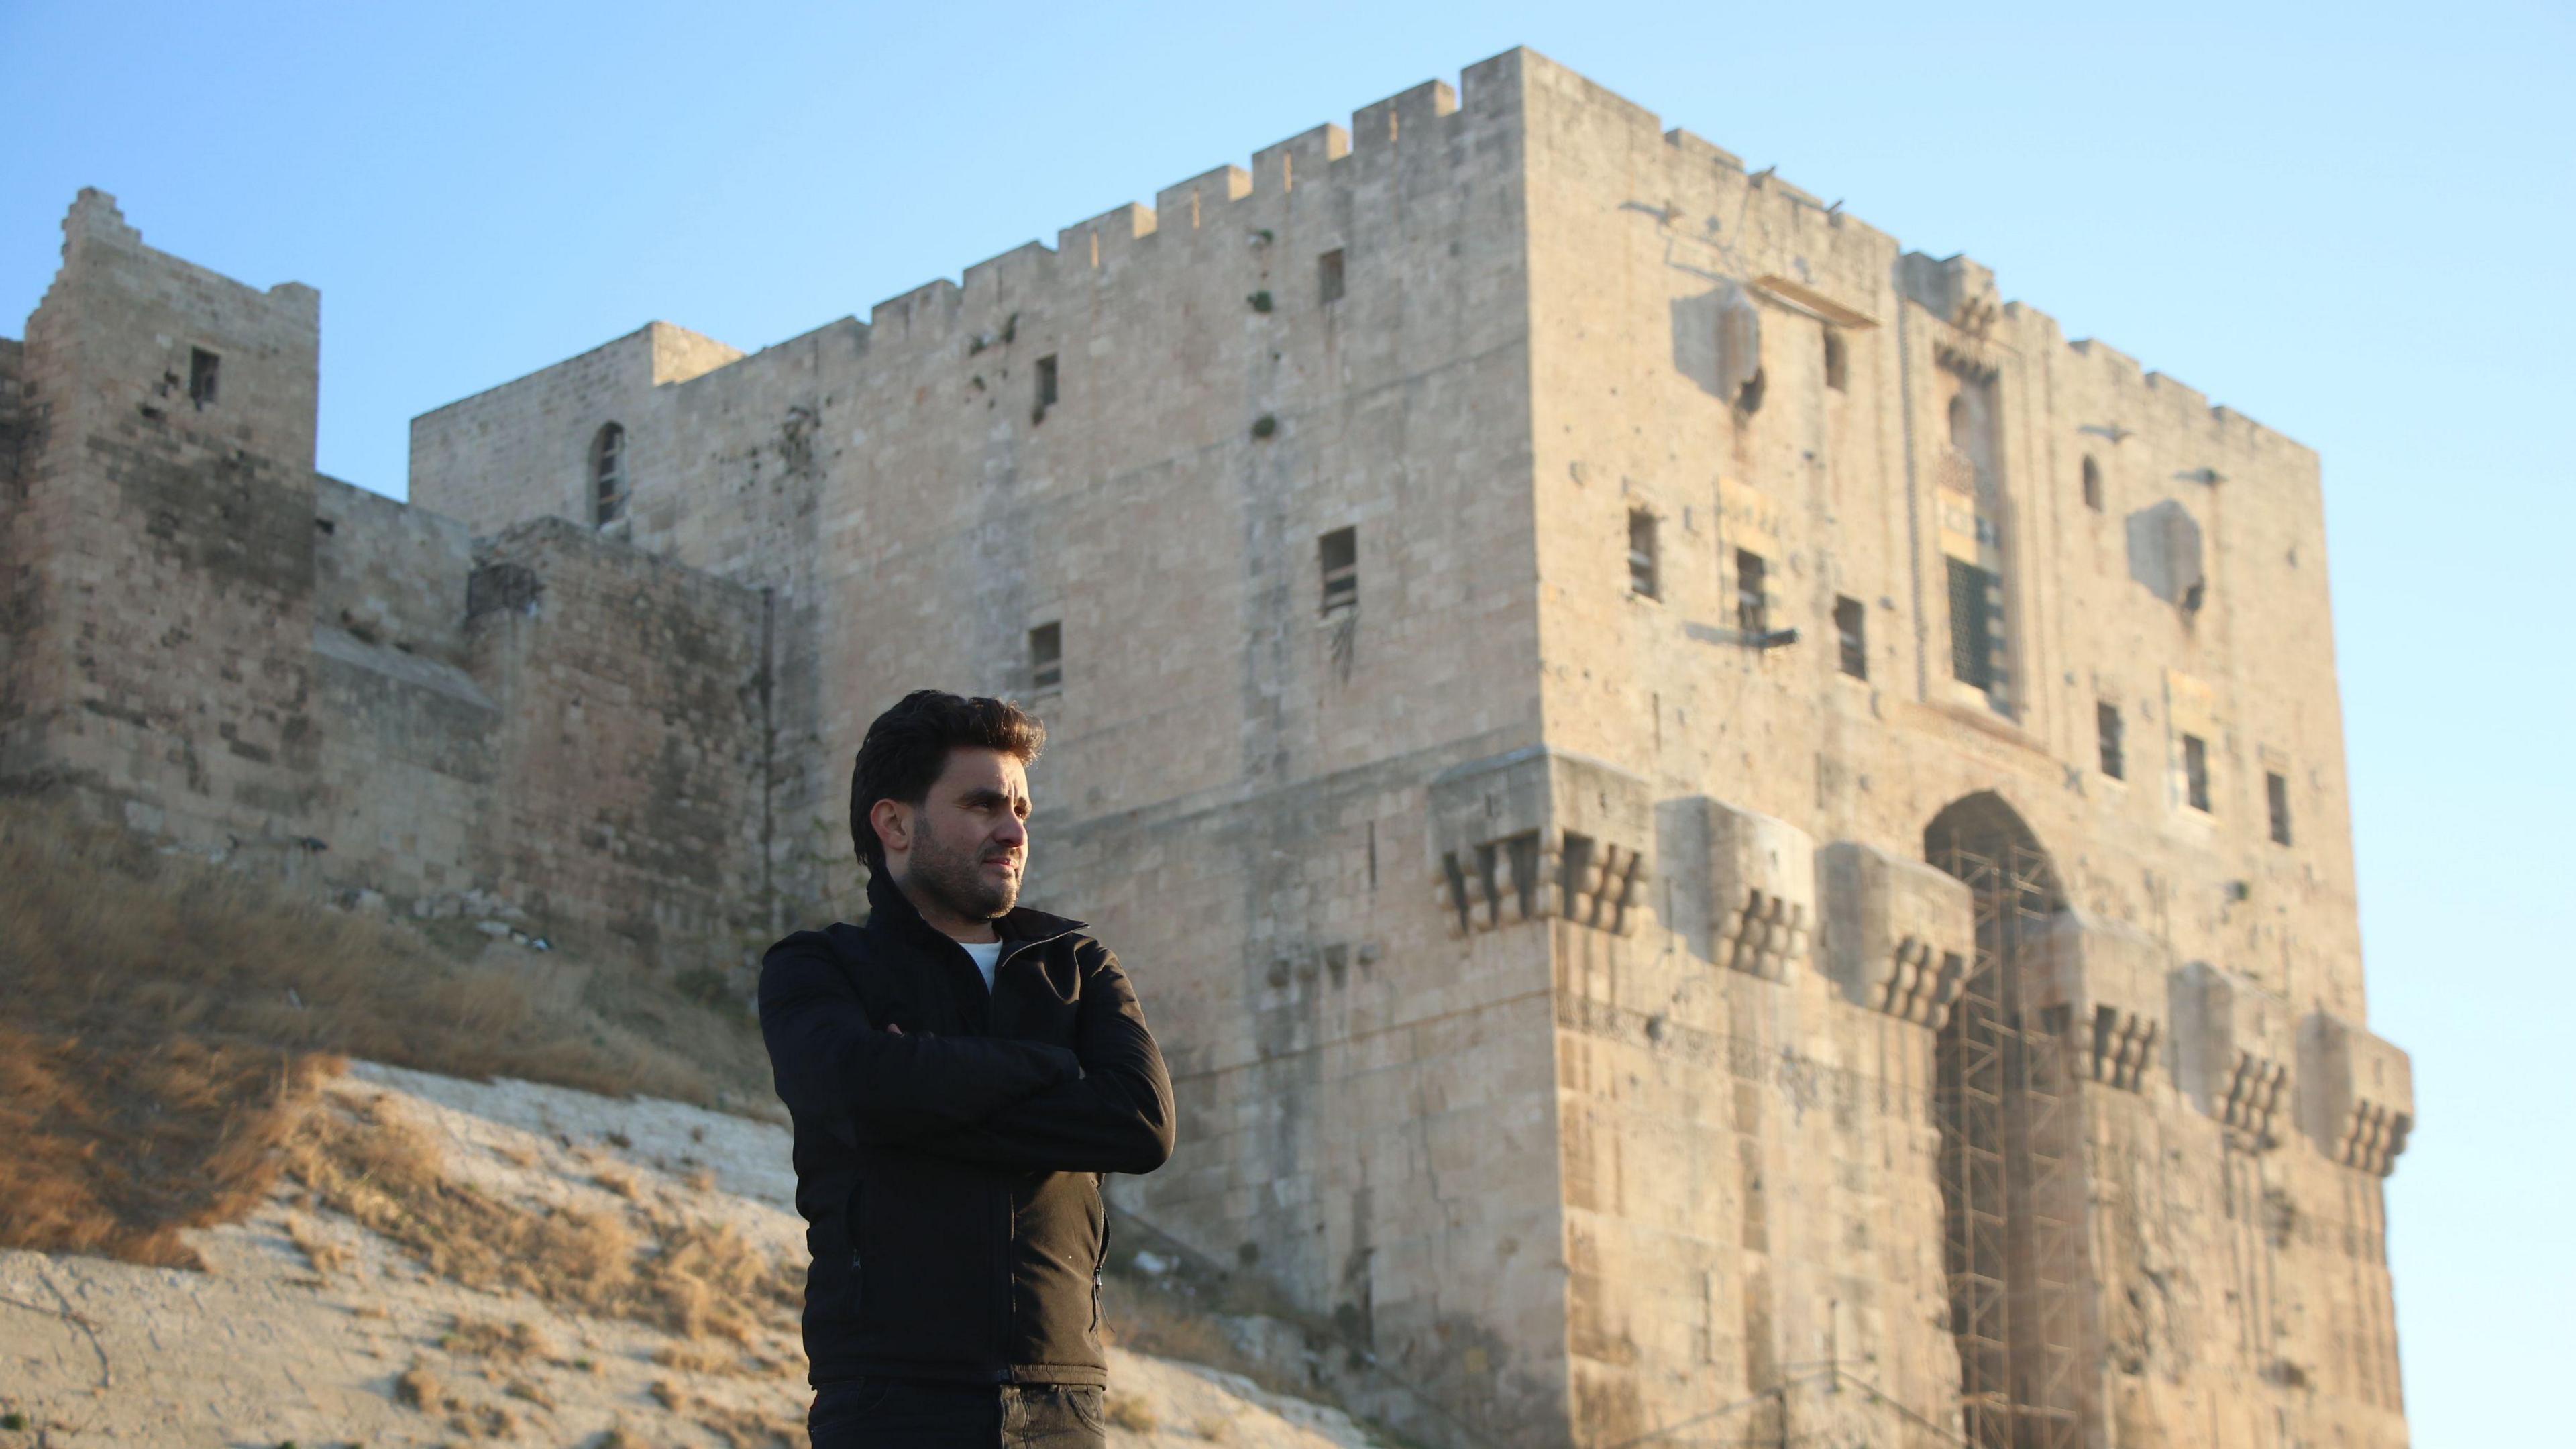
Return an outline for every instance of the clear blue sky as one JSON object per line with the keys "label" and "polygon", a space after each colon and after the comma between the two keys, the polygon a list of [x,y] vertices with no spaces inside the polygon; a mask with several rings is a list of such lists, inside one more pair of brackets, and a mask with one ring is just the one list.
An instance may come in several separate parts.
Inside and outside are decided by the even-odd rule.
{"label": "clear blue sky", "polygon": [[2421,1128],[2390,1188],[2401,1335],[2418,1444],[2541,1442],[2567,1433],[2556,1399],[2576,1345],[2575,986],[2571,985],[2569,585],[2576,582],[2568,439],[2576,298],[2565,255],[2576,226],[2576,12],[2565,5],[1990,7],[1901,5],[1021,6],[0,4],[0,331],[16,334],[57,263],[59,217],[80,185],[110,189],[151,243],[256,284],[300,279],[324,292],[323,469],[400,496],[409,416],[665,317],[747,348],[780,340],[1320,123],[1523,42],[1935,255],[1964,250],[1996,269],[2005,291],[2322,451],[2375,1027],[2414,1053]]}

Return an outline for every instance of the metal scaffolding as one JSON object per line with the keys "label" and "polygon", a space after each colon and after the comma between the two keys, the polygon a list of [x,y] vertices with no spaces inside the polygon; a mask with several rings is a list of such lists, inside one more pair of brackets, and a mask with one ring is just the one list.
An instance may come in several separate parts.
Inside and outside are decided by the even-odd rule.
{"label": "metal scaffolding", "polygon": [[2016,815],[1992,795],[1980,795],[1945,810],[1925,835],[1929,861],[1969,885],[1975,906],[1976,958],[1962,992],[1939,1036],[1937,1070],[1947,1284],[1962,1376],[1962,1430],[1976,1449],[2073,1449],[2082,1442],[2081,1341],[2085,1246],[2078,1162],[2082,1110],[2067,1054],[2067,1023],[2024,1012],[2025,980],[2045,969],[2049,922],[2065,905],[2051,865]]}

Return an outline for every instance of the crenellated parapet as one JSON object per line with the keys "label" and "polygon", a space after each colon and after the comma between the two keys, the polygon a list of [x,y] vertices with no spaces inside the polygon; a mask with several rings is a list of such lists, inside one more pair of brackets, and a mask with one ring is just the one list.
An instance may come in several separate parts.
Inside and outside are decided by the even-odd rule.
{"label": "crenellated parapet", "polygon": [[2357,1025],[2322,1011],[2309,1014],[2298,1028],[2298,1084],[2301,1127],[2329,1158],[2341,1165],[2382,1177],[2389,1175],[2406,1146],[2414,1115],[2410,1060],[2405,1052]]}
{"label": "crenellated parapet", "polygon": [[2202,1112],[2220,1122],[2238,1144],[2258,1152],[2278,1144],[2279,1113],[2287,1101],[2290,1070],[2297,1049],[2294,1016],[2289,1004],[2239,976],[2202,962],[2194,962],[2173,973],[2170,992],[2173,1027],[2173,1063],[2178,1086]]}
{"label": "crenellated parapet", "polygon": [[1268,208],[1297,191],[1327,183],[1336,167],[1351,166],[1338,178],[1348,183],[1359,171],[1375,172],[1400,149],[1409,168],[1439,156],[1475,166],[1468,149],[1437,146],[1461,122],[1491,121],[1518,111],[1521,53],[1515,50],[1466,69],[1461,89],[1434,79],[1357,110],[1349,128],[1326,124],[1257,151],[1249,169],[1230,163],[1158,190],[1151,206],[1132,202],[1060,229],[1053,248],[1035,241],[966,268],[958,284],[939,279],[879,303],[871,312],[870,325],[897,324],[897,332],[916,332],[927,322],[949,329],[985,327],[1013,308],[1044,302],[1047,291],[1096,274],[1115,273],[1198,233],[1231,234],[1232,241],[1267,238],[1278,219]]}
{"label": "crenellated parapet", "polygon": [[1816,857],[1824,897],[1825,967],[1848,1001],[1923,1026],[1939,1027],[1962,986],[1975,950],[1974,906],[1966,884],[1937,869],[1860,842],[1839,841],[1826,846]]}
{"label": "crenellated parapet", "polygon": [[1648,782],[1603,762],[1535,747],[1450,769],[1429,786],[1436,905],[1451,919],[1453,936],[1556,917],[1621,936],[1634,934],[1643,917],[1654,821]]}
{"label": "crenellated parapet", "polygon": [[1808,959],[1816,914],[1815,846],[1809,834],[1777,819],[1702,798],[1710,861],[1710,888],[1718,959],[1730,968],[1773,982],[1786,981],[1792,968]]}
{"label": "crenellated parapet", "polygon": [[2159,942],[2132,927],[2070,909],[2057,916],[2049,932],[2049,969],[2026,989],[2025,1008],[2060,1022],[2073,1039],[2080,1070],[2093,1081],[2127,1091],[2140,1091],[2160,1040],[2169,1006],[2165,949]]}

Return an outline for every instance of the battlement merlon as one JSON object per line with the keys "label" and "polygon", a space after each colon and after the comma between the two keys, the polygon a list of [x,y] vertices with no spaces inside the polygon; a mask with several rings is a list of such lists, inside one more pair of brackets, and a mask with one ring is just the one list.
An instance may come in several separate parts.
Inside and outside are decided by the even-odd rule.
{"label": "battlement merlon", "polygon": [[2223,430],[2242,429],[2235,443],[2276,442],[2315,455],[2301,443],[2226,405],[2211,403],[2205,394],[2164,373],[2148,369],[2135,358],[2094,338],[2068,339],[2053,315],[2025,302],[2001,300],[1993,271],[1961,253],[1939,258],[1909,250],[1898,259],[1897,297],[1964,331],[1983,335],[1997,317],[2026,332],[2038,332],[2050,343],[2108,368],[2116,387],[2140,394],[2139,407],[2155,409],[2177,423],[2204,421]]}
{"label": "battlement merlon", "polygon": [[1253,153],[1250,170],[1229,163],[1159,190],[1152,205],[1129,202],[1061,229],[1053,249],[1034,241],[964,268],[958,281],[935,279],[875,304],[870,313],[872,324],[895,320],[914,328],[933,318],[982,320],[985,307],[1002,304],[1001,289],[1052,266],[1105,272],[1170,231],[1185,234],[1227,225],[1239,203],[1273,200],[1324,180],[1334,167],[1359,159],[1370,166],[1387,155],[1421,156],[1459,120],[1492,121],[1519,113],[1521,66],[1536,53],[1516,48],[1464,69],[1458,88],[1434,79],[1357,110],[1349,130],[1328,123]]}

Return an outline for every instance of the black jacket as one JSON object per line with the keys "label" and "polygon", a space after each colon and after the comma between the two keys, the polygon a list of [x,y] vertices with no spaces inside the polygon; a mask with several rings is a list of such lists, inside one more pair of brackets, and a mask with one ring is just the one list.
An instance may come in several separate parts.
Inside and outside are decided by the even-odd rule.
{"label": "black jacket", "polygon": [[1104,1384],[1097,1276],[1108,1244],[1099,1174],[1153,1172],[1172,1152],[1174,1105],[1166,1068],[1117,959],[1076,921],[1019,908],[996,923],[1005,946],[989,993],[965,949],[929,926],[897,887],[872,879],[869,922],[789,935],[766,953],[759,988],[760,1017],[779,1093],[792,1114],[798,1203],[812,1257],[803,1327],[813,1383],[880,1377],[975,1383]]}

